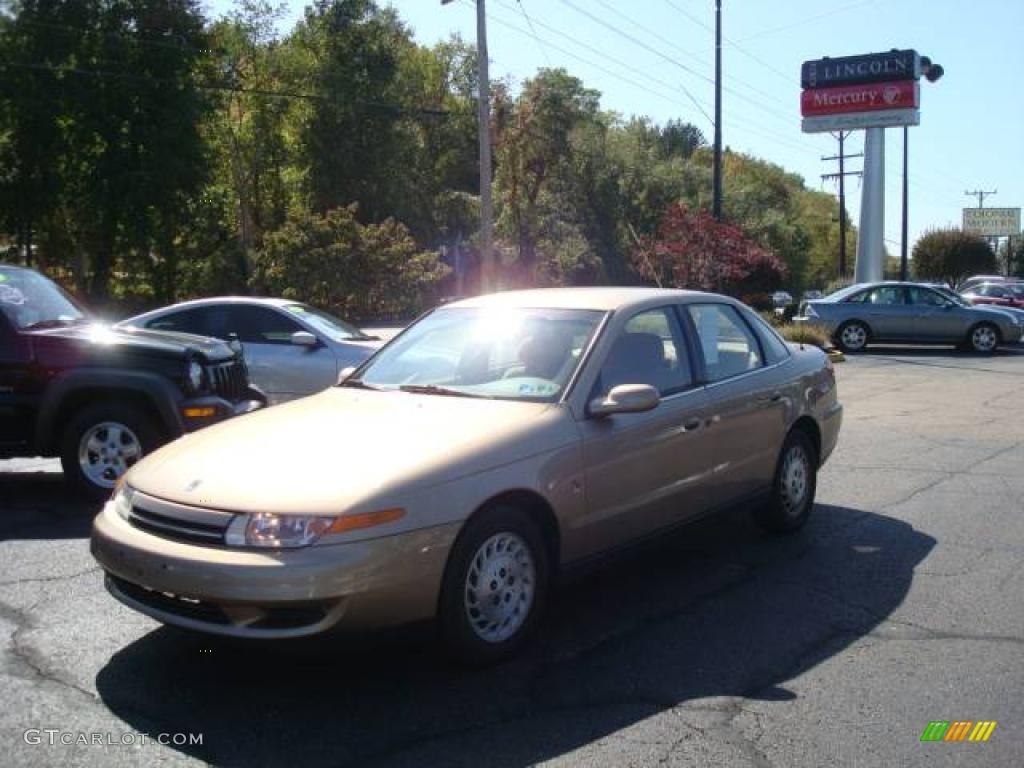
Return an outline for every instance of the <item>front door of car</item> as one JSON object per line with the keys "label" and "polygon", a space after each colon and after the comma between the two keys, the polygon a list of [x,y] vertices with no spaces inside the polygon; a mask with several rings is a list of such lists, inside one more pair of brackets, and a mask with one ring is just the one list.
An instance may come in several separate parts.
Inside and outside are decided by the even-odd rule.
{"label": "front door of car", "polygon": [[788,403],[780,372],[775,366],[766,366],[763,351],[755,334],[736,308],[727,304],[710,303],[687,305],[686,312],[699,341],[710,413],[713,456],[711,477],[708,484],[712,505],[722,506],[765,490],[770,486],[786,432]]}
{"label": "front door of car", "polygon": [[926,341],[944,341],[962,340],[965,336],[967,328],[961,309],[935,291],[922,286],[908,286],[908,303],[914,311],[914,338]]}
{"label": "front door of car", "polygon": [[0,309],[0,456],[7,449],[17,448],[24,445],[31,437],[30,432],[38,395],[30,380],[32,359],[28,336],[18,333]]}
{"label": "front door of car", "polygon": [[875,340],[898,339],[909,339],[913,337],[914,329],[914,308],[907,304],[903,285],[879,285],[868,292],[863,301],[863,313],[871,328],[872,336]]}
{"label": "front door of car", "polygon": [[708,415],[706,396],[696,382],[691,358],[675,311],[670,307],[641,312],[630,319],[619,332],[601,366],[600,374],[589,399],[605,396],[613,387],[624,384],[648,384],[659,390],[662,400],[652,411],[588,418],[581,423],[585,472],[587,511],[582,522],[583,551],[600,552],[708,509],[704,479],[710,467],[705,424]]}
{"label": "front door of car", "polygon": [[234,332],[242,343],[246,361],[253,383],[266,393],[271,403],[276,404],[315,393],[333,385],[337,381],[338,367],[334,351],[318,338],[315,345],[306,346],[293,343],[292,334],[308,330],[293,319],[271,307],[242,304],[208,307],[208,322],[218,338],[226,338]]}

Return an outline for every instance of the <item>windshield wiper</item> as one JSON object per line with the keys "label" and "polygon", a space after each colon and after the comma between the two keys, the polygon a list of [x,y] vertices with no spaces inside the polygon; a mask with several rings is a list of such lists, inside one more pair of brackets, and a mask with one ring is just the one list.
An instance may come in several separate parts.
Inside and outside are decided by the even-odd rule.
{"label": "windshield wiper", "polygon": [[53,318],[39,321],[25,326],[23,330],[38,330],[78,324],[88,321],[84,318]]}
{"label": "windshield wiper", "polygon": [[426,385],[406,384],[399,387],[400,391],[421,394],[475,398],[482,398],[486,396],[449,388],[437,385]]}
{"label": "windshield wiper", "polygon": [[356,388],[377,391],[381,391],[381,388],[364,382],[360,379],[347,379],[338,386]]}

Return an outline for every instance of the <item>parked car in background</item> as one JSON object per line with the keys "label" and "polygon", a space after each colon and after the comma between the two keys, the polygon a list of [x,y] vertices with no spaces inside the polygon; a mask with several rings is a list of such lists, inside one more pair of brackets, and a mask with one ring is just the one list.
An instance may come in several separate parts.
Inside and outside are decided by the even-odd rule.
{"label": "parked car in background", "polygon": [[793,295],[786,291],[781,290],[773,293],[772,298],[773,303],[776,308],[783,308],[794,303]]}
{"label": "parked car in background", "polygon": [[809,290],[804,292],[803,299],[807,301],[821,299],[825,295],[819,290]]}
{"label": "parked car in background", "polygon": [[983,283],[998,283],[1006,281],[1006,277],[999,275],[976,275],[970,277],[963,281],[956,287],[956,291],[962,294],[974,287]]}
{"label": "parked car in background", "polygon": [[[943,282],[939,284],[927,284],[934,290],[945,296],[958,305],[966,307],[974,306],[966,297],[956,292]],[[1006,306],[986,305],[987,308],[999,311],[1012,318],[1016,318],[1024,325],[1024,309],[1019,309],[1014,307]]]}
{"label": "parked car in background", "polygon": [[119,326],[185,332],[226,340],[236,337],[241,343],[252,380],[276,404],[317,392],[335,384],[341,370],[360,364],[381,346],[381,340],[321,310],[300,302],[274,298],[218,297],[185,302],[145,313],[124,321]]}
{"label": "parked car in background", "polygon": [[265,396],[250,386],[242,356],[223,342],[181,334],[131,329],[114,329],[97,323],[52,281],[33,270],[0,264],[0,457],[59,456],[66,479],[92,498],[109,497],[118,479],[146,454],[179,435],[266,405]]}
{"label": "parked car in background", "polygon": [[498,293],[445,305],[428,313],[335,388],[178,442],[133,469],[93,525],[92,548],[115,598],[157,620],[215,634],[249,638],[278,638],[381,627],[437,617],[446,642],[472,660],[491,661],[515,650],[535,625],[556,572],[728,506],[748,503],[759,524],[773,532],[791,532],[803,526],[813,506],[817,471],[834,450],[843,416],[831,363],[818,348],[789,346],[756,313],[735,300],[713,294],[644,288],[580,288]]}
{"label": "parked car in background", "polygon": [[1021,338],[1024,325],[1019,318],[995,308],[978,307],[957,303],[925,283],[880,282],[852,285],[820,300],[805,302],[803,319],[824,327],[844,351],[857,352],[876,342],[890,342],[936,344],[957,344],[979,353],[992,353],[1001,343],[1017,343]]}
{"label": "parked car in background", "polygon": [[1011,307],[1024,310],[1024,283],[1006,281],[1001,283],[979,283],[960,294],[974,305],[991,305],[1003,307]]}

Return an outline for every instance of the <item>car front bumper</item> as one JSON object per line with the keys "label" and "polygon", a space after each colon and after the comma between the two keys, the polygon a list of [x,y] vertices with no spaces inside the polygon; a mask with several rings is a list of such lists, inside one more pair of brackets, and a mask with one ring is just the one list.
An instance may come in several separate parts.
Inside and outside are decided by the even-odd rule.
{"label": "car front bumper", "polygon": [[194,431],[221,421],[266,407],[268,403],[266,395],[255,387],[249,386],[242,399],[233,402],[216,395],[209,395],[185,399],[177,402],[176,413],[182,433]]}
{"label": "car front bumper", "polygon": [[459,529],[456,523],[387,537],[342,544],[269,551],[203,545],[169,539],[141,530],[122,518],[108,502],[94,522],[90,551],[106,572],[106,585],[111,594],[125,605],[165,623],[214,634],[248,638],[278,639],[311,636],[331,631],[370,631],[433,618],[448,552]]}

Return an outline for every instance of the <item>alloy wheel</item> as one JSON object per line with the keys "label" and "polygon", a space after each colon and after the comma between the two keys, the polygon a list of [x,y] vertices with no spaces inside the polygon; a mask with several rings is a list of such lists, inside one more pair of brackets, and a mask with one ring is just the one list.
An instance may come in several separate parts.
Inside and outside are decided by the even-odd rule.
{"label": "alloy wheel", "polygon": [[971,343],[973,348],[979,352],[990,352],[995,349],[998,343],[998,339],[995,330],[991,327],[987,325],[983,325],[974,329],[971,335]]}
{"label": "alloy wheel", "polygon": [[115,422],[102,422],[91,427],[84,432],[79,443],[78,459],[80,468],[83,474],[90,482],[99,487],[112,489],[119,477],[142,458],[143,452],[142,445],[135,433],[125,425]]}

